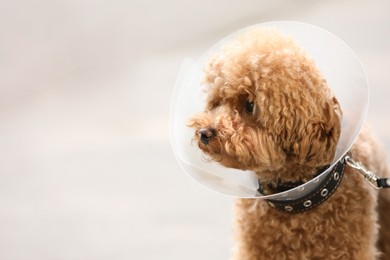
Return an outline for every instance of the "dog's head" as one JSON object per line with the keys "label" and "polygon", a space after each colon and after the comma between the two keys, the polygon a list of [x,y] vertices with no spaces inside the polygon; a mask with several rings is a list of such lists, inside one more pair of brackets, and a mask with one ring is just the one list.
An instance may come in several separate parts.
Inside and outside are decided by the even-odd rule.
{"label": "dog's head", "polygon": [[326,81],[317,69],[314,63],[292,38],[283,35],[276,31],[268,29],[253,29],[239,36],[233,43],[224,46],[222,50],[211,58],[205,69],[205,84],[207,88],[207,103],[204,111],[190,119],[189,126],[195,129],[195,137],[200,149],[211,159],[219,162],[225,166],[245,170],[252,170],[260,174],[265,173],[280,172],[284,169],[314,168],[324,166],[332,161],[340,134],[341,111],[337,100],[332,96]]}

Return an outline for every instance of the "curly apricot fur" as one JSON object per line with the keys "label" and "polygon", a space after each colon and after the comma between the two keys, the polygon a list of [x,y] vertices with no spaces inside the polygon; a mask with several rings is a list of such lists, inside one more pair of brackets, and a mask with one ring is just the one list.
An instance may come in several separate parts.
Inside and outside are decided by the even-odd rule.
{"label": "curly apricot fur", "polygon": [[[328,164],[333,160],[341,129],[342,108],[313,61],[307,54],[291,37],[285,36],[273,29],[251,29],[238,36],[236,40],[224,46],[220,53],[215,54],[210,60],[204,71],[208,97],[204,112],[194,116],[188,124],[195,129],[195,140],[198,140],[197,130],[208,127],[216,130],[216,136],[207,144],[197,141],[201,150],[211,158],[226,166],[246,170],[254,170],[263,183],[277,180],[286,181],[307,181],[322,167]],[[381,193],[379,202],[380,208],[377,212],[378,195],[359,174],[348,168],[343,181],[338,189],[327,202],[308,212],[299,214],[288,214],[279,212],[269,206],[265,201],[258,199],[238,199],[236,205],[237,259],[358,259],[390,259],[390,191]],[[368,130],[364,130],[352,148],[355,159],[362,162],[381,176],[390,176],[383,153]],[[245,102],[254,102],[254,112],[248,113],[245,109]],[[379,224],[384,227],[379,231]],[[377,246],[378,237],[380,250]]]}

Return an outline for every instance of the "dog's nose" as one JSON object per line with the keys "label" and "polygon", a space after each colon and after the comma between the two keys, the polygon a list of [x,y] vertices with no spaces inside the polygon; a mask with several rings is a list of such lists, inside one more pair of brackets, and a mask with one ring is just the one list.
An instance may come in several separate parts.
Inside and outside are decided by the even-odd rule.
{"label": "dog's nose", "polygon": [[215,129],[211,128],[203,128],[198,131],[198,132],[200,139],[203,144],[207,145],[212,138],[215,137],[216,133]]}

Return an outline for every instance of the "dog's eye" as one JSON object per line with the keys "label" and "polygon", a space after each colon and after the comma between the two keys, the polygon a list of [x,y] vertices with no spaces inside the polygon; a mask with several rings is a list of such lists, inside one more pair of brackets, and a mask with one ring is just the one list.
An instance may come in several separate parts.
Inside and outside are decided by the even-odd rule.
{"label": "dog's eye", "polygon": [[252,102],[248,100],[247,100],[244,105],[244,107],[247,112],[252,114],[254,110],[254,102]]}

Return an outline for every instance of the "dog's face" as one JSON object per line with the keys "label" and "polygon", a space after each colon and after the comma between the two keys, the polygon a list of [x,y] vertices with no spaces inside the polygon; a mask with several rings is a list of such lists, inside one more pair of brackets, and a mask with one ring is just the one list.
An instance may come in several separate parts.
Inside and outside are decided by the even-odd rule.
{"label": "dog's face", "polygon": [[195,138],[201,150],[211,159],[219,162],[225,166],[245,170],[252,170],[258,173],[279,171],[291,167],[319,167],[330,163],[333,159],[340,132],[341,111],[337,101],[331,94],[326,82],[319,73],[314,64],[292,39],[271,30],[255,30],[243,35],[234,43],[224,47],[222,51],[213,57],[205,69],[207,90],[207,102],[204,112],[192,117],[188,125],[195,129]]}

